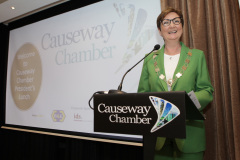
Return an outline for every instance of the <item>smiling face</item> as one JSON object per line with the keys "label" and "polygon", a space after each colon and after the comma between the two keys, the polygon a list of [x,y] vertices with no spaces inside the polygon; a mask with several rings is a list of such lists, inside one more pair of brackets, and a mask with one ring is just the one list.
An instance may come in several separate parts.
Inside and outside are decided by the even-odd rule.
{"label": "smiling face", "polygon": [[[180,38],[183,32],[182,27],[182,23],[178,24],[178,25],[173,23],[173,21],[171,21],[170,25],[166,26],[163,26],[162,22],[160,25],[161,25],[161,31],[159,28],[159,31],[160,35],[164,38],[165,42],[176,41],[180,41]],[[178,14],[174,12],[171,12],[167,14],[164,18],[164,19],[168,19],[171,20],[177,17],[179,17],[179,15]]]}

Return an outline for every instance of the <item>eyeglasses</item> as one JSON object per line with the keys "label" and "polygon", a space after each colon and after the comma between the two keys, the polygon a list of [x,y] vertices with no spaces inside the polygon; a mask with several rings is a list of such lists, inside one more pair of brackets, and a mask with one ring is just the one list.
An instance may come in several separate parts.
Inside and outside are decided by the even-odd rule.
{"label": "eyeglasses", "polygon": [[162,26],[169,26],[171,23],[172,20],[173,24],[178,25],[181,23],[182,18],[180,17],[176,17],[172,19],[165,19],[162,21],[160,22],[164,25]]}

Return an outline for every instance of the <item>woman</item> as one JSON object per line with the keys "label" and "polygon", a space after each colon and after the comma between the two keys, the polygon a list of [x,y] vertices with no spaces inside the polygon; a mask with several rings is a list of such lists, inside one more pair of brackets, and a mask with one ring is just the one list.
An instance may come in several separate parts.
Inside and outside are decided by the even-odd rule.
{"label": "woman", "polygon": [[[145,60],[143,66],[138,89],[138,92],[152,92],[175,91],[185,91],[188,93],[193,90],[201,106],[198,110],[202,111],[213,98],[213,91],[205,58],[203,51],[196,49],[190,49],[180,42],[180,38],[182,35],[184,22],[182,12],[172,8],[168,8],[159,15],[157,19],[157,26],[160,34],[163,38],[165,44],[159,51],[151,53]],[[173,139],[161,137],[158,137],[156,144],[155,159],[160,160],[177,159],[202,160],[203,158],[205,147],[205,133],[204,122],[201,120],[186,120],[186,139]]]}

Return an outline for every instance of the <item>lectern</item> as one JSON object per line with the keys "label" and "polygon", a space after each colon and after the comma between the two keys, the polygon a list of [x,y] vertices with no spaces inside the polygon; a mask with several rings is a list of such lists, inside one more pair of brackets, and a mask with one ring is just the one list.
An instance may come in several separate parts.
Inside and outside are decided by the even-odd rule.
{"label": "lectern", "polygon": [[185,91],[172,91],[168,92],[159,92],[137,93],[115,94],[100,94],[94,95],[94,132],[118,133],[122,134],[143,135],[144,160],[149,160],[153,159],[154,155],[154,150],[157,137],[180,138],[186,138],[186,125],[185,123],[186,119],[191,120],[203,120],[204,118],[202,114],[198,110],[194,104]]}

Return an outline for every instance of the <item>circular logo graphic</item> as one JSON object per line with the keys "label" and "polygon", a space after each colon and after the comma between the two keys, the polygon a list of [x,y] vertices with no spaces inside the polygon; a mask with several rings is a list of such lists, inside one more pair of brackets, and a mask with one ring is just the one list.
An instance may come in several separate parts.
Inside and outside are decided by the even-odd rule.
{"label": "circular logo graphic", "polygon": [[34,45],[29,43],[26,43],[18,50],[14,58],[13,65],[12,63],[11,78],[11,88],[12,96],[17,107],[22,110],[26,110],[30,108],[34,103],[36,99],[38,96],[41,84],[42,78],[42,66],[40,57],[38,51]]}

